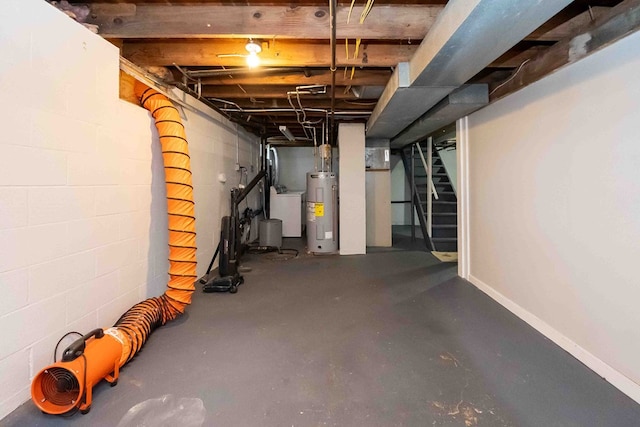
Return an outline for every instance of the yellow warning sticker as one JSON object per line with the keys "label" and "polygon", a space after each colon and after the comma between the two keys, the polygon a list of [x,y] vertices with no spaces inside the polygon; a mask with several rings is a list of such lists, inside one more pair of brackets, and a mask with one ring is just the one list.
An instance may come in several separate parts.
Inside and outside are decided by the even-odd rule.
{"label": "yellow warning sticker", "polygon": [[324,204],[322,203],[315,203],[315,216],[318,217],[323,217],[324,215]]}

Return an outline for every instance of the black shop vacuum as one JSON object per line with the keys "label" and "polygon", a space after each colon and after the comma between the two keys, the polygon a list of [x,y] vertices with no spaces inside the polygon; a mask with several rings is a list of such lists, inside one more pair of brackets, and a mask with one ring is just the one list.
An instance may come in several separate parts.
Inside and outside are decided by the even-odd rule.
{"label": "black shop vacuum", "polygon": [[[242,254],[242,245],[240,240],[242,233],[241,229],[246,223],[251,221],[253,215],[245,213],[241,219],[239,209],[239,205],[266,174],[261,170],[243,190],[236,188],[231,189],[231,215],[222,217],[221,226],[220,239],[216,250],[205,275],[199,280],[203,287],[203,292],[209,293],[216,292],[225,292],[236,293],[240,285],[244,282],[244,278],[239,274],[238,270],[239,260]],[[218,275],[211,278],[211,270],[218,254],[220,255],[218,270]]]}

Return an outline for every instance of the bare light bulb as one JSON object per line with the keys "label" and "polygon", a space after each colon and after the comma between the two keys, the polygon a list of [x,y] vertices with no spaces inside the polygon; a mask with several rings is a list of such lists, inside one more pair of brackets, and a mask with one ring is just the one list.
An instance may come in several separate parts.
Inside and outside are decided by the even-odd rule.
{"label": "bare light bulb", "polygon": [[246,57],[246,61],[249,68],[254,68],[260,65],[260,59],[256,53],[252,52]]}

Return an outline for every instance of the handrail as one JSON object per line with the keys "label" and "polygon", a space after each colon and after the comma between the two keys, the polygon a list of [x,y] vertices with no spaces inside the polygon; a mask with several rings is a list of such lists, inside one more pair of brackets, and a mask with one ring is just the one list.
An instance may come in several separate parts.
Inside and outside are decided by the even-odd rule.
{"label": "handrail", "polygon": [[429,237],[432,238],[433,201],[431,195],[433,195],[436,201],[440,198],[433,182],[433,172],[430,166],[432,159],[431,153],[432,147],[432,140],[430,136],[427,141],[427,147],[429,162],[426,161],[419,142],[414,143],[416,148],[417,148],[424,168],[427,175],[427,186],[428,188],[426,196],[427,198],[426,227]]}
{"label": "handrail", "polygon": [[436,200],[439,200],[439,197],[432,179],[432,173],[431,168],[428,167],[421,148],[418,142],[414,143],[418,147],[418,151],[423,164],[423,166],[428,175],[428,181],[430,188],[431,192]]}
{"label": "handrail", "polygon": [[411,197],[412,204],[411,215],[411,241],[415,241],[416,236],[415,235],[415,216],[414,207],[416,206],[415,173],[415,146],[411,146],[411,168],[410,175]]}
{"label": "handrail", "polygon": [[434,250],[432,239],[427,229],[426,219],[426,215],[423,208],[421,198],[420,198],[416,187],[411,168],[411,164],[413,163],[413,152],[415,147],[411,146],[412,161],[407,158],[408,156],[404,149],[400,151],[401,158],[404,165],[405,173],[411,187],[411,198],[410,202],[412,207],[411,211],[412,233],[412,241],[415,240],[415,219],[417,215],[419,221],[424,240],[429,251]]}

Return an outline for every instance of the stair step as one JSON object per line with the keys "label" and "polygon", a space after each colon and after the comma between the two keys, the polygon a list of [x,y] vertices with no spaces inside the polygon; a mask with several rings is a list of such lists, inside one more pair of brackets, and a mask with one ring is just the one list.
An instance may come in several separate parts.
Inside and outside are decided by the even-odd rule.
{"label": "stair step", "polygon": [[448,212],[452,213],[456,212],[457,208],[457,202],[453,201],[434,200],[432,204],[432,212],[438,212],[436,213],[444,212]]}
{"label": "stair step", "polygon": [[435,228],[431,229],[431,239],[458,239],[458,229],[454,227],[455,228]]}
{"label": "stair step", "polygon": [[456,225],[457,223],[457,216],[444,217],[432,216],[432,221],[434,225],[447,224]]}
{"label": "stair step", "polygon": [[[445,184],[449,185],[450,181],[446,175],[438,174],[433,174],[432,177],[435,185],[436,184]],[[421,174],[417,175],[414,175],[414,179],[419,180],[417,179],[421,179],[423,180],[428,178],[429,177],[425,174]]]}
{"label": "stair step", "polygon": [[431,242],[432,242],[435,250],[443,252],[453,252],[457,251],[457,238],[431,238]]}
{"label": "stair step", "polygon": [[432,212],[432,222],[433,226],[448,225],[457,225],[457,212]]}
{"label": "stair step", "polygon": [[453,224],[433,224],[431,232],[432,239],[457,239],[457,225]]}
{"label": "stair step", "polygon": [[[457,194],[453,191],[441,190],[439,190],[437,191],[438,195],[449,195],[454,196]],[[417,191],[421,194],[426,194],[428,190],[425,188],[418,188]]]}
{"label": "stair step", "polygon": [[457,246],[457,242],[433,242],[433,240],[432,240],[435,250],[441,252],[457,252],[458,250]]}

